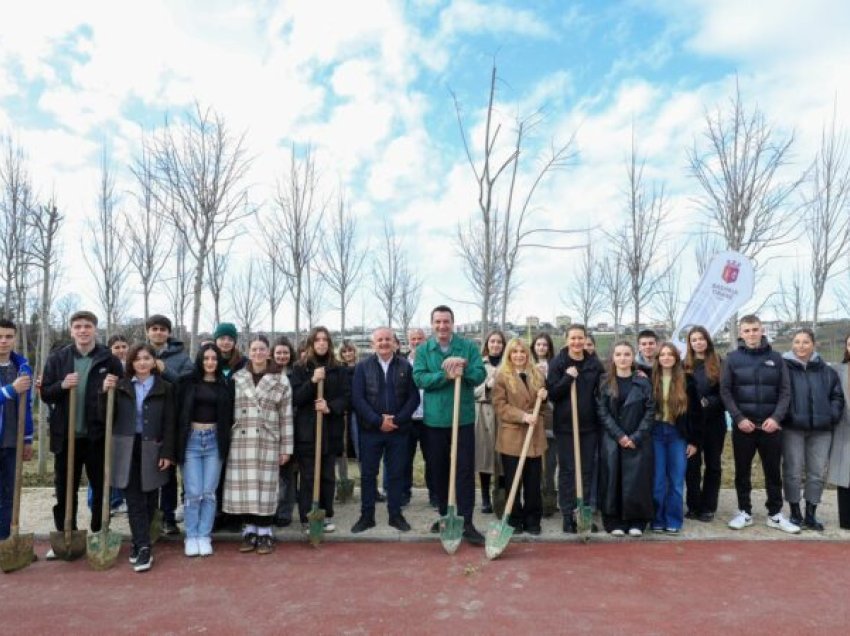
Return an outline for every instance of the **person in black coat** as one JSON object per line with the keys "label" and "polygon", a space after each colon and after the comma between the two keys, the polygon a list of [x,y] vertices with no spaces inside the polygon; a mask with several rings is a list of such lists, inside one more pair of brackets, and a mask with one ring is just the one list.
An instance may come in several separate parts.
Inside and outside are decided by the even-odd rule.
{"label": "person in black coat", "polygon": [[642,535],[647,523],[653,516],[653,445],[651,437],[655,408],[650,381],[634,370],[634,350],[630,342],[620,341],[613,346],[612,364],[601,383],[598,401],[598,412],[604,432],[601,439],[600,484],[599,499],[605,530],[615,536],[623,536],[626,532],[636,538]]}
{"label": "person in black coat", "polygon": [[[320,410],[323,414],[323,427],[322,431],[319,506],[326,512],[325,533],[336,530],[331,520],[334,516],[335,470],[335,458],[343,449],[344,414],[350,407],[350,390],[349,371],[335,360],[330,332],[324,327],[316,327],[308,334],[304,360],[295,364],[290,380],[293,393],[293,405],[295,409],[295,455],[299,465],[300,477],[298,500],[301,523],[306,524],[311,507],[314,478],[316,431],[316,415]],[[319,381],[324,381],[324,399],[318,399],[317,390]]]}
{"label": "person in black coat", "polygon": [[185,495],[184,513],[185,533],[185,556],[207,556],[213,553],[210,536],[215,518],[216,504],[216,488],[219,482],[222,465],[228,453],[234,416],[234,393],[232,383],[225,378],[223,372],[224,361],[220,351],[213,343],[206,343],[198,350],[192,373],[182,378],[178,386],[178,459],[181,465]]}
{"label": "person in black coat", "polygon": [[554,405],[553,429],[558,451],[558,499],[563,518],[563,532],[576,533],[576,523],[574,515],[576,504],[575,464],[571,390],[574,383],[577,391],[578,422],[583,492],[583,502],[590,502],[593,477],[593,469],[598,450],[600,425],[597,410],[597,400],[600,381],[604,370],[596,355],[587,353],[585,347],[587,332],[583,325],[571,325],[567,330],[566,338],[567,344],[547,366],[547,387],[549,398]]}
{"label": "person in black coat", "polygon": [[708,522],[712,521],[717,509],[722,473],[722,456],[727,428],[725,412],[720,395],[720,374],[722,361],[716,352],[708,331],[703,326],[694,326],[687,335],[687,351],[684,363],[686,373],[693,379],[700,406],[699,416],[701,420],[701,437],[695,453],[689,458],[686,473],[686,500],[687,510],[685,518]]}
{"label": "person in black coat", "polygon": [[[292,511],[296,501],[297,480],[296,461],[289,461],[280,467],[278,499],[278,504],[274,519],[275,526],[279,528],[288,527],[292,521]],[[274,361],[288,380],[291,376],[293,367],[297,358],[295,348],[286,336],[281,336],[275,341],[272,353]]]}
{"label": "person in black coat", "polygon": [[[825,526],[816,518],[816,509],[821,499],[832,440],[834,427],[841,419],[844,407],[844,395],[837,372],[826,364],[815,350],[815,338],[812,330],[803,328],[794,333],[791,351],[783,356],[789,372],[791,391],[790,407],[783,423],[782,445],[784,494],[790,505],[790,522],[807,529],[822,531]],[[805,518],[800,512],[801,483],[805,464]]]}
{"label": "person in black coat", "polygon": [[683,524],[683,492],[687,459],[696,453],[701,438],[699,404],[693,379],[685,373],[677,347],[669,341],[660,347],[655,358],[652,380],[655,409],[655,420],[652,433],[655,463],[653,495],[654,505],[653,531],[674,534],[680,532]]}
{"label": "person in black coat", "polygon": [[157,508],[158,489],[168,480],[168,469],[175,463],[175,399],[172,385],[161,378],[156,363],[156,352],[150,344],[140,344],[131,348],[127,356],[125,376],[120,379],[115,375],[107,374],[103,382],[100,403],[101,412],[105,412],[106,392],[114,388],[115,395],[112,486],[123,490],[127,504],[132,543],[130,562],[137,573],[150,569],[153,559],[150,531],[151,520]]}

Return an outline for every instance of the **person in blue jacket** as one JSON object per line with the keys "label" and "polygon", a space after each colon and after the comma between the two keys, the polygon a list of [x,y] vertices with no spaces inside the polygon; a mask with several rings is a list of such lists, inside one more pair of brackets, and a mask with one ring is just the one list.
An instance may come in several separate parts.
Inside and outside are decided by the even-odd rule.
{"label": "person in blue jacket", "polygon": [[18,426],[18,406],[21,395],[25,395],[26,404],[24,437],[23,460],[28,461],[32,458],[33,426],[31,407],[32,370],[24,357],[12,350],[16,335],[16,325],[8,319],[0,319],[0,541],[10,537],[11,515],[15,482],[16,455]]}

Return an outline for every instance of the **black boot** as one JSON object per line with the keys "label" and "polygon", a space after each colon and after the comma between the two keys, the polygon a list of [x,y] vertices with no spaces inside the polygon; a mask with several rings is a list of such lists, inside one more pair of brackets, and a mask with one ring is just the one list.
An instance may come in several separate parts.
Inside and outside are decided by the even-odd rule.
{"label": "black boot", "polygon": [[490,495],[491,475],[487,473],[479,473],[479,478],[481,486],[481,495],[482,499],[481,512],[485,514],[493,514],[493,509]]}
{"label": "black boot", "polygon": [[801,512],[799,503],[790,503],[790,522],[793,524],[801,527],[803,524],[803,517]]}
{"label": "black boot", "polygon": [[816,512],[817,504],[806,502],[805,509],[805,514],[804,525],[806,529],[818,531],[824,531],[824,525],[816,518]]}

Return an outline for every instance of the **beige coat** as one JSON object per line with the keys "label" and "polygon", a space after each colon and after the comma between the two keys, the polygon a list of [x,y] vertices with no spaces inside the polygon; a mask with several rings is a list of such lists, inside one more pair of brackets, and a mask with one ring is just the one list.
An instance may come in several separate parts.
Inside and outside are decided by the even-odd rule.
{"label": "beige coat", "polygon": [[[528,388],[523,381],[518,378],[511,384],[506,374],[498,374],[493,389],[493,403],[499,420],[500,426],[496,448],[499,453],[519,457],[521,452],[528,427],[523,421],[524,414],[532,412],[536,401],[536,392]],[[544,401],[533,433],[527,457],[539,457],[545,452],[547,445],[545,430],[543,424],[549,405]]]}
{"label": "beige coat", "polygon": [[845,397],[845,408],[840,421],[834,430],[827,475],[827,483],[845,488],[850,487],[850,389],[848,383],[850,368],[846,363],[832,365],[838,374]]}
{"label": "beige coat", "polygon": [[501,466],[497,464],[496,451],[496,444],[498,429],[497,417],[491,399],[493,384],[497,371],[496,367],[491,365],[488,358],[484,358],[483,363],[487,376],[484,382],[475,388],[476,410],[475,435],[475,472],[501,475]]}
{"label": "beige coat", "polygon": [[293,454],[293,424],[290,385],[285,373],[267,373],[255,387],[249,368],[244,368],[233,375],[235,392],[234,421],[226,471],[223,501],[223,512],[234,514],[274,515],[277,506],[280,454]]}

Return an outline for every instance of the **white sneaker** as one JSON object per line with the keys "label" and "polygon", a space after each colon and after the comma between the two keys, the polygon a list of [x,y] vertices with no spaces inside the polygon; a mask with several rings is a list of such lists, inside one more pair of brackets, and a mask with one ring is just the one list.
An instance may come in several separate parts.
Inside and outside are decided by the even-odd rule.
{"label": "white sneaker", "polygon": [[736,530],[740,530],[753,524],[752,516],[744,511],[739,510],[735,517],[730,520],[728,524],[729,528]]}
{"label": "white sneaker", "polygon": [[335,532],[336,528],[335,524],[331,521],[329,520],[325,520],[324,523],[324,532],[327,533],[331,533]]}
{"label": "white sneaker", "polygon": [[633,527],[628,530],[628,532],[629,536],[634,537],[640,537],[643,535],[643,531],[637,527]]}
{"label": "white sneaker", "polygon": [[199,539],[195,538],[186,538],[185,541],[184,552],[185,556],[190,557],[194,557],[199,555],[200,553]]}
{"label": "white sneaker", "polygon": [[801,528],[789,520],[780,512],[775,515],[767,517],[766,523],[768,527],[778,529],[791,534],[795,534],[800,532]]}
{"label": "white sneaker", "polygon": [[52,548],[46,553],[45,558],[45,560],[50,561],[57,560],[58,558],[53,549]]}
{"label": "white sneaker", "polygon": [[199,556],[209,556],[213,554],[213,550],[210,537],[202,537],[197,539],[199,551]]}
{"label": "white sneaker", "polygon": [[625,532],[621,529],[620,528],[616,528],[610,532],[611,535],[617,537],[621,537],[625,536]]}

